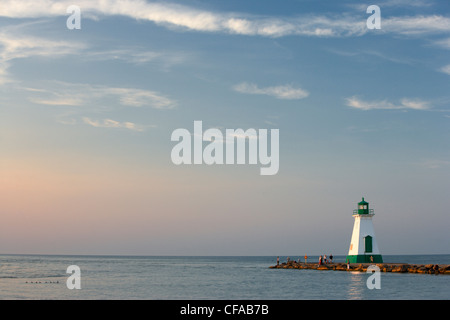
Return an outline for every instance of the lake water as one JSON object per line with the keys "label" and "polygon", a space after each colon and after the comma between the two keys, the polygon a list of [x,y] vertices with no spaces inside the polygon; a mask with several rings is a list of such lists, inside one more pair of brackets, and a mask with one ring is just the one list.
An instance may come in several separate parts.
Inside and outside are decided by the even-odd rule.
{"label": "lake water", "polygon": [[[314,299],[322,300],[379,299],[419,299],[446,300],[450,299],[450,275],[381,273],[380,277],[381,289],[368,289],[366,284],[369,274],[353,272],[285,269],[269,269],[269,266],[276,264],[276,257],[270,256],[205,257],[139,256],[76,256],[42,255],[0,255],[0,299],[108,299],[194,300],[291,300]],[[419,264],[450,264],[450,255],[405,255],[403,256],[383,256],[385,262],[391,262]],[[76,265],[80,268],[81,290],[68,290],[66,282],[70,275],[66,271],[69,265]],[[337,262],[345,262],[345,256],[338,256],[333,259]],[[316,261],[318,257],[311,256],[307,262]],[[280,257],[282,263],[288,257]],[[299,259],[293,255],[290,259]]]}

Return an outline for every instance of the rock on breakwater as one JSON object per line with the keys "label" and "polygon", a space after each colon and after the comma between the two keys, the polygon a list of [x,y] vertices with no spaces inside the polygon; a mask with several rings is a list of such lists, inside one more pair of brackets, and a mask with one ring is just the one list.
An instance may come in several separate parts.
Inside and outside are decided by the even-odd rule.
{"label": "rock on breakwater", "polygon": [[325,270],[348,271],[353,271],[366,272],[368,267],[375,264],[380,270],[382,272],[405,273],[444,274],[450,275],[450,265],[446,264],[447,265],[428,264],[424,265],[400,263],[356,263],[347,265],[346,263],[329,263],[320,265],[317,263],[306,263],[291,261],[283,263],[268,267],[272,269],[304,269]]}

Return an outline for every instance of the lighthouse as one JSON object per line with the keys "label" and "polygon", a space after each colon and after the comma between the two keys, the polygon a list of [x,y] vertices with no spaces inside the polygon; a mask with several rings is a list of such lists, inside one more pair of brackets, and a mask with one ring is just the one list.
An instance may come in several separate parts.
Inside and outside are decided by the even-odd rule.
{"label": "lighthouse", "polygon": [[354,223],[350,246],[347,257],[347,261],[351,263],[382,263],[383,261],[377,245],[372,220],[374,214],[374,210],[369,208],[369,203],[365,201],[363,197],[361,202],[358,203],[358,208],[353,211]]}

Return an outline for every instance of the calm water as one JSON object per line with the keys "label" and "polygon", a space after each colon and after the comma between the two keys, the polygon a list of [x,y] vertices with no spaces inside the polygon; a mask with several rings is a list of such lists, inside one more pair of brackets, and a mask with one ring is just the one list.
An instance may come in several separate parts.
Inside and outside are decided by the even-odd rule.
{"label": "calm water", "polygon": [[[250,300],[277,299],[287,300],[308,299],[419,299],[448,300],[450,296],[450,275],[410,274],[381,273],[381,289],[368,290],[366,283],[369,275],[365,273],[329,271],[269,269],[268,267],[276,263],[276,257],[171,257],[77,256],[10,255],[0,255],[0,299],[192,299],[217,299],[221,300],[242,299]],[[389,262],[450,264],[450,255],[425,255],[421,256],[384,256],[385,262]],[[81,270],[81,290],[69,290],[66,285],[67,277],[66,270],[69,265],[78,265]],[[334,261],[344,261],[345,257],[339,255]],[[311,257],[309,261],[317,261],[317,257]],[[286,257],[280,257],[281,262],[286,261]]]}

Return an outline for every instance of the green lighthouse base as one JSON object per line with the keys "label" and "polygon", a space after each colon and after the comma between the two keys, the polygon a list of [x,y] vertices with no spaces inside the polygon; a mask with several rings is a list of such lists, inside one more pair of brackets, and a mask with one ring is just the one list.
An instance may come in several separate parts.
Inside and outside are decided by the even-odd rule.
{"label": "green lighthouse base", "polygon": [[346,259],[346,262],[353,263],[383,263],[383,260],[381,255],[379,254],[369,255],[371,254],[365,254],[363,255],[348,255]]}

